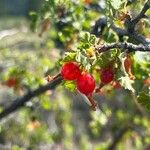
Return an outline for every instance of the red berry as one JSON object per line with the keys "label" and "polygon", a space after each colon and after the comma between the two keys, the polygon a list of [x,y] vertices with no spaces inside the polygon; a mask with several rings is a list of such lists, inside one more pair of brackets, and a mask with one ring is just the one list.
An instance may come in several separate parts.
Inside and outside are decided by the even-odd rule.
{"label": "red berry", "polygon": [[107,84],[111,82],[112,81],[114,77],[114,73],[112,68],[110,67],[106,68],[105,68],[101,70],[101,74],[100,75],[101,81],[103,84]]}
{"label": "red berry", "polygon": [[92,94],[95,88],[96,84],[94,79],[93,76],[88,73],[84,72],[83,72],[79,78],[77,80],[77,89],[82,93],[86,95]]}
{"label": "red berry", "polygon": [[69,62],[65,63],[62,67],[61,72],[61,76],[62,74],[63,79],[68,80],[76,80],[81,74],[79,67],[75,62]]}
{"label": "red berry", "polygon": [[14,78],[10,78],[6,81],[6,85],[9,87],[13,87],[16,86],[16,79]]}

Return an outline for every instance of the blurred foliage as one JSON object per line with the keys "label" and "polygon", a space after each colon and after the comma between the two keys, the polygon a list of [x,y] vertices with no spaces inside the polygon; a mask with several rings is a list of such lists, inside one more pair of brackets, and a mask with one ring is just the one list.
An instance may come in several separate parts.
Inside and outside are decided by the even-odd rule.
{"label": "blurred foliage", "polygon": [[[0,123],[0,144],[5,145],[10,145],[10,150],[39,149],[68,149],[97,150],[106,150],[115,139],[121,129],[127,126],[132,127],[119,140],[117,144],[117,150],[129,149],[140,150],[145,148],[150,145],[150,121],[149,116],[150,102],[150,85],[148,81],[150,77],[150,61],[149,53],[135,52],[130,55],[133,61],[132,68],[132,72],[136,80],[131,80],[123,65],[126,54],[117,49],[97,55],[94,51],[94,47],[95,43],[103,44],[104,43],[119,42],[117,34],[109,27],[113,20],[119,28],[125,28],[119,16],[129,11],[135,17],[143,6],[144,0],[138,0],[137,2],[130,0],[77,0],[45,0],[41,8],[38,12],[30,11],[30,26],[33,33],[29,30],[29,21],[23,18],[8,18],[0,22],[0,35],[3,33],[2,30],[8,30],[6,36],[0,38],[0,89],[1,99],[0,97],[1,110],[15,98],[22,95],[26,92],[45,84],[47,75],[54,75],[59,72],[60,66],[64,63],[72,60],[78,62],[82,68],[92,73],[98,83],[100,83],[99,74],[94,68],[100,69],[106,67],[110,62],[116,70],[115,80],[121,84],[123,88],[117,89],[110,84],[102,88],[101,93],[94,97],[99,104],[100,110],[94,112],[84,103],[80,99],[76,91],[75,83],[71,81],[65,81],[54,91],[48,91],[42,95],[35,98],[29,102],[20,110]],[[108,16],[108,24],[99,36],[91,34],[93,25],[98,18]],[[142,28],[145,30],[141,30],[141,25],[137,26],[137,31],[145,36],[145,38],[149,38],[150,29],[148,19],[143,19]],[[10,78],[15,78],[16,84],[12,87],[8,87],[6,83]],[[135,42],[127,37],[123,41]],[[11,34],[9,29],[18,28]],[[64,87],[73,93],[68,94]],[[139,95],[137,100],[135,95]]]}

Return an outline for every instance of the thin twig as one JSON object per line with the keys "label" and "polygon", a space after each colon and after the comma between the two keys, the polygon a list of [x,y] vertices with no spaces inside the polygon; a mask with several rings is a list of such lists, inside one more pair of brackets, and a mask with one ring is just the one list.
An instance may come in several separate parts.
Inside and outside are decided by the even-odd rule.
{"label": "thin twig", "polygon": [[150,7],[150,0],[146,0],[148,1],[144,4],[144,6],[141,11],[135,18],[130,21],[135,25],[143,18],[145,17],[145,14]]}
{"label": "thin twig", "polygon": [[143,45],[137,45],[130,43],[119,43],[115,42],[117,43],[106,44],[98,46],[95,48],[99,53],[103,52],[116,48],[126,50],[127,48],[128,52],[140,51],[147,52],[145,51],[150,52],[150,45],[145,46]]}
{"label": "thin twig", "polygon": [[0,114],[0,119],[1,119],[7,116],[13,112],[17,110],[23,106],[24,106],[26,102],[27,102],[32,98],[37,96],[47,91],[47,90],[51,90],[55,88],[55,87],[61,83],[62,79],[62,78],[59,74],[59,76],[56,77],[58,78],[53,78],[55,79],[51,81],[47,84],[36,89],[32,91],[30,91],[26,94],[24,96],[20,97],[13,101],[10,105],[3,109],[3,110]]}
{"label": "thin twig", "polygon": [[125,25],[127,30],[130,35],[133,35],[129,33],[135,33],[135,27],[138,22],[143,18],[146,18],[146,15],[145,14],[150,7],[150,6],[149,2],[150,4],[150,0],[147,0],[147,1],[144,5],[142,9],[138,15],[134,18],[133,19],[130,17],[126,18],[124,25]]}
{"label": "thin twig", "polygon": [[[141,35],[135,32],[135,27],[138,22],[143,18],[145,17],[145,14],[150,7],[150,0],[147,0],[139,14],[134,18],[133,19],[129,18],[125,21],[126,25],[125,26],[126,28],[124,29],[117,27],[113,22],[110,26],[111,29],[118,34],[119,38],[123,39],[122,38],[123,36],[127,36],[131,38],[137,42],[143,44],[143,45],[147,45],[150,44],[150,42],[149,42]],[[94,25],[91,33],[97,35],[95,36],[100,36],[102,33],[104,29],[107,25],[107,17],[102,17],[104,18],[99,18],[95,23],[95,25]]]}

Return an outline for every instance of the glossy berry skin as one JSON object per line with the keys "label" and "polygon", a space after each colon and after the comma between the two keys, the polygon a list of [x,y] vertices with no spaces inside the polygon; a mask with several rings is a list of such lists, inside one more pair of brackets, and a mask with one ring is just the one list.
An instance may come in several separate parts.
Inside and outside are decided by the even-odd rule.
{"label": "glossy berry skin", "polygon": [[75,62],[69,62],[65,63],[62,67],[61,72],[61,76],[62,74],[63,79],[68,80],[76,80],[81,74],[79,67]]}
{"label": "glossy berry skin", "polygon": [[95,88],[96,84],[95,80],[92,75],[88,74],[90,73],[83,72],[79,78],[77,80],[77,89],[82,93],[86,95],[92,94]]}
{"label": "glossy berry skin", "polygon": [[16,79],[14,78],[10,78],[6,81],[6,85],[9,87],[15,87],[16,85]]}
{"label": "glossy berry skin", "polygon": [[105,84],[107,84],[111,82],[114,78],[114,73],[112,68],[110,67],[106,68],[105,68],[101,70],[100,78],[102,83]]}

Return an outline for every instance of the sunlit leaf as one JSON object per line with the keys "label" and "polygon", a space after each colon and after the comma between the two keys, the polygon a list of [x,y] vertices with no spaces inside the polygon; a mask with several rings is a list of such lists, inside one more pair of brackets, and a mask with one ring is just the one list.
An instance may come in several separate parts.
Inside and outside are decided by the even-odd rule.
{"label": "sunlit leaf", "polygon": [[119,79],[121,84],[124,88],[129,90],[133,92],[134,94],[135,91],[133,87],[132,88],[132,84],[135,82],[133,80],[129,80],[131,79],[127,76],[123,76],[125,77],[122,77]]}
{"label": "sunlit leaf", "polygon": [[124,2],[124,0],[110,0],[111,4],[112,5],[114,9],[119,9]]}
{"label": "sunlit leaf", "polygon": [[75,83],[72,81],[65,81],[64,84],[65,88],[72,92],[75,91],[76,87]]}

